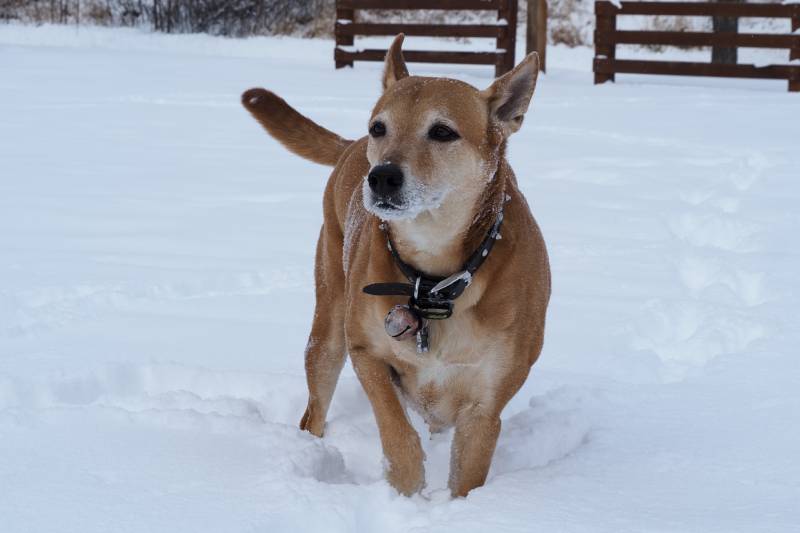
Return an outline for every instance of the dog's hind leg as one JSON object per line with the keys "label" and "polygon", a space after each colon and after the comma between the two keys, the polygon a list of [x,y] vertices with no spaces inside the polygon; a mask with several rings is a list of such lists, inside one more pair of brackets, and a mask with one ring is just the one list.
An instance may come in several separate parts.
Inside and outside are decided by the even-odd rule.
{"label": "dog's hind leg", "polygon": [[300,428],[320,437],[323,433],[327,414],[346,355],[344,328],[344,282],[341,264],[342,239],[335,229],[323,226],[317,246],[315,275],[316,291],[316,304],[312,327],[305,353],[305,366],[309,395],[307,408],[300,422]]}

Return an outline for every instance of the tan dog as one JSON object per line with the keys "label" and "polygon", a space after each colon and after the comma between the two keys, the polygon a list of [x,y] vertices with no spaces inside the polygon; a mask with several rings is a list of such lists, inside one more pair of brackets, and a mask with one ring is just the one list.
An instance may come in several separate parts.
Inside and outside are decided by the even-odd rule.
{"label": "tan dog", "polygon": [[[310,400],[299,426],[320,437],[334,390],[347,353],[373,407],[387,464],[387,479],[399,492],[409,495],[424,487],[424,453],[400,398],[405,397],[424,417],[433,431],[454,425],[449,486],[454,496],[462,496],[485,482],[499,433],[502,409],[523,384],[542,347],[546,311],[550,293],[550,271],[544,241],[504,155],[508,136],[519,129],[532,96],[538,72],[538,59],[535,52],[482,92],[458,80],[409,76],[400,50],[404,36],[398,35],[387,54],[382,93],[369,120],[369,135],[356,141],[345,140],[300,115],[283,100],[262,88],[245,91],[242,103],[269,132],[294,153],[321,164],[335,165],[324,194],[324,220],[316,252],[316,308],[305,360]],[[466,262],[486,241],[502,210],[504,220],[490,255],[471,278],[471,283],[455,301],[452,317],[427,321],[429,352],[420,354],[414,339],[394,340],[384,330],[384,318],[394,305],[406,303],[407,297],[365,295],[363,287],[374,282],[404,282],[408,280],[387,246],[388,235],[403,263],[437,280],[462,271]]]}

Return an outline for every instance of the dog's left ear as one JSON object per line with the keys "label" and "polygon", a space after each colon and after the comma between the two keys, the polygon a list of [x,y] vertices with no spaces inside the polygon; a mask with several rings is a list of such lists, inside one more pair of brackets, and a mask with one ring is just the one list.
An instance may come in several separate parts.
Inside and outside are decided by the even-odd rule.
{"label": "dog's left ear", "polygon": [[384,73],[382,83],[384,91],[388,90],[393,84],[409,75],[401,50],[404,39],[404,34],[400,33],[395,38],[387,52],[385,63]]}
{"label": "dog's left ear", "polygon": [[537,52],[533,52],[527,56],[511,71],[496,79],[492,85],[481,93],[489,106],[490,119],[500,125],[506,138],[519,129],[529,106],[535,87],[539,70],[539,60]]}

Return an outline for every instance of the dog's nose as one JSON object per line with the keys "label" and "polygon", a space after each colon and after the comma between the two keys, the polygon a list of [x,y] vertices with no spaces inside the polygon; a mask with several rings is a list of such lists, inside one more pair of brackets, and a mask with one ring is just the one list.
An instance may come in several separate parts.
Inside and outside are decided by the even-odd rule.
{"label": "dog's nose", "polygon": [[404,180],[404,176],[400,166],[393,164],[383,164],[374,167],[370,172],[368,176],[368,182],[371,190],[376,194],[383,197],[396,193],[402,187]]}

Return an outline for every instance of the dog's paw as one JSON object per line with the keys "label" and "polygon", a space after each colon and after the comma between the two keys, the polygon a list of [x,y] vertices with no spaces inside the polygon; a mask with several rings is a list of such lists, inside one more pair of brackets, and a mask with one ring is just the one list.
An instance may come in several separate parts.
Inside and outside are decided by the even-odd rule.
{"label": "dog's paw", "polygon": [[411,438],[405,439],[405,443],[398,443],[392,448],[391,457],[387,456],[387,466],[386,477],[390,484],[400,493],[406,496],[410,496],[422,490],[425,485],[425,478],[424,463],[425,455],[418,436],[414,434]]}
{"label": "dog's paw", "polygon": [[325,420],[319,420],[319,416],[315,416],[315,410],[311,404],[309,403],[305,412],[300,421],[299,426],[301,430],[305,430],[314,435],[321,438],[323,435]]}

